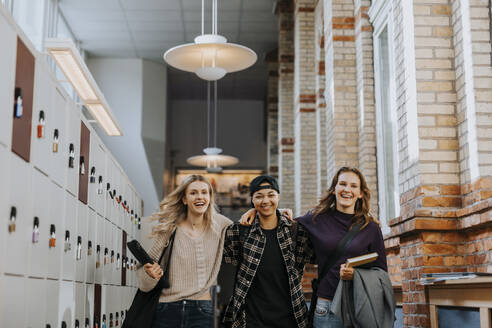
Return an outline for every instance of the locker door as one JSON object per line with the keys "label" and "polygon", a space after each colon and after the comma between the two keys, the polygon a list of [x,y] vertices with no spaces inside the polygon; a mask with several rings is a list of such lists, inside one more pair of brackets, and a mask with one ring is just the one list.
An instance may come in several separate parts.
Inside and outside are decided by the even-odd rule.
{"label": "locker door", "polygon": [[0,79],[0,108],[3,108],[0,112],[0,144],[2,144],[10,149],[11,145],[12,131],[12,125],[14,98],[15,69],[16,65],[16,42],[17,38],[14,30],[10,24],[4,19],[0,19],[0,43],[3,49],[0,53],[0,72],[2,72]]}
{"label": "locker door", "polygon": [[3,289],[0,295],[0,327],[24,327],[26,324],[26,304],[25,300],[26,286],[26,278],[13,276],[4,275],[3,278]]}
{"label": "locker door", "polygon": [[5,234],[9,233],[7,232],[8,223],[8,215],[10,214],[9,197],[9,193],[8,189],[10,176],[9,171],[10,164],[9,160],[10,152],[7,148],[0,144],[0,181],[5,182],[0,184],[0,213],[3,213],[0,217],[0,227],[1,225],[0,234],[0,272],[3,272],[4,268],[4,253],[6,246],[4,243],[6,239]]}
{"label": "locker door", "polygon": [[53,92],[55,86],[48,68],[45,62],[42,60],[36,64],[34,91],[34,96],[33,113],[31,129],[31,161],[39,170],[46,174],[50,174],[51,154],[51,137],[49,133],[54,127]]}
{"label": "locker door", "polygon": [[[106,200],[109,196],[106,190],[106,185],[110,180],[108,176],[106,164],[106,158],[107,160],[106,153],[98,141],[97,144],[96,150],[97,156],[97,165],[96,170],[100,172],[97,174],[98,184],[98,188],[102,189],[102,194],[98,193],[97,202],[97,208],[96,210],[101,216],[105,216]],[[99,180],[102,179],[102,186],[99,186]]]}
{"label": "locker door", "polygon": [[11,222],[15,222],[15,229],[13,224],[9,224],[6,234],[5,243],[6,248],[4,261],[9,264],[4,269],[6,273],[17,274],[23,274],[27,271],[28,251],[32,229],[31,181],[32,170],[29,164],[15,154],[10,154],[10,179],[9,184],[10,196],[10,200],[8,204],[8,212],[7,217]]}
{"label": "locker door", "polygon": [[68,121],[68,138],[67,147],[65,150],[65,163],[67,167],[68,173],[67,172],[66,188],[71,194],[77,197],[78,195],[79,170],[80,146],[80,140],[81,122],[79,109],[70,101],[67,103]]}
{"label": "locker door", "polygon": [[77,158],[79,163],[78,180],[78,198],[82,203],[87,204],[88,202],[88,195],[89,181],[90,169],[89,165],[90,157],[90,132],[85,123],[82,120],[80,123],[80,143],[79,148],[80,152],[80,156]]}
{"label": "locker door", "polygon": [[50,209],[50,219],[47,223],[48,231],[48,238],[51,241],[43,246],[47,248],[47,277],[51,279],[57,279],[60,277],[61,269],[61,261],[64,248],[64,219],[63,221],[65,210],[65,190],[58,186],[59,185],[52,184],[51,192],[50,196],[51,200]]}
{"label": "locker door", "polygon": [[[97,242],[96,233],[96,225],[97,215],[92,209],[88,209],[88,231],[87,242],[84,244],[88,247],[86,248],[87,262],[87,272],[86,281],[89,283],[94,283],[96,268],[96,240]],[[90,250],[88,249],[90,244]]]}
{"label": "locker door", "polygon": [[121,266],[122,246],[121,248],[122,242],[122,232],[120,228],[115,228],[115,234],[113,238],[114,242],[114,247],[116,255],[115,263],[114,268],[114,273],[113,284],[116,285],[120,285],[121,283]]}
{"label": "locker door", "polygon": [[30,224],[31,236],[29,246],[29,276],[42,278],[46,277],[48,266],[47,267],[49,245],[51,220],[50,211],[52,191],[55,187],[47,177],[36,169],[33,169],[32,184],[32,207],[33,211]]}
{"label": "locker door", "polygon": [[79,322],[79,328],[84,328],[85,322],[85,309],[86,285],[83,283],[76,283],[75,286],[75,320]]}
{"label": "locker door", "polygon": [[109,322],[107,316],[107,304],[109,296],[108,295],[108,286],[106,285],[102,285],[101,288],[101,324],[100,328],[104,326],[109,327]]}
{"label": "locker door", "polygon": [[106,285],[107,284],[111,282],[111,276],[112,272],[111,267],[111,255],[113,228],[111,227],[113,227],[112,223],[107,220],[105,220],[105,224],[104,243],[105,244],[104,251],[104,255],[103,276],[104,274],[103,281]]}
{"label": "locker door", "polygon": [[45,328],[46,317],[47,307],[46,302],[40,302],[38,297],[41,296],[46,295],[46,281],[42,279],[26,279],[27,283],[27,292],[28,294],[26,298],[27,304],[27,313],[28,327],[33,328]]}
{"label": "locker door", "polygon": [[86,288],[86,292],[84,300],[85,305],[84,310],[84,325],[88,320],[89,324],[89,327],[93,327],[94,319],[94,285],[92,284],[88,284]]}
{"label": "locker door", "polygon": [[67,166],[68,158],[66,154],[68,151],[68,147],[67,143],[68,139],[67,132],[67,102],[62,92],[57,87],[52,91],[53,103],[52,117],[50,121],[52,124],[50,130],[47,130],[47,138],[49,138],[51,159],[51,164],[49,165],[50,171],[49,175],[53,181],[59,185],[64,187],[65,183],[65,178],[67,171]]}
{"label": "locker door", "polygon": [[61,325],[65,322],[67,328],[73,328],[74,326],[73,324],[75,320],[75,306],[74,283],[72,282],[62,281],[60,282],[59,301],[58,317]]}
{"label": "locker door", "polygon": [[97,214],[96,219],[96,225],[97,223],[96,230],[97,235],[96,242],[96,248],[94,253],[96,257],[96,265],[95,282],[102,285],[103,277],[104,259],[105,239],[104,235],[105,227],[105,219]]}
{"label": "locker door", "polygon": [[87,262],[88,233],[88,207],[81,202],[77,202],[78,203],[77,230],[77,236],[74,241],[76,262],[75,280],[79,282],[86,282]]}
{"label": "locker door", "polygon": [[56,327],[60,327],[59,322],[59,310],[60,288],[60,282],[56,280],[46,280],[46,297],[45,301],[46,305],[46,326],[49,325],[53,328]]}
{"label": "locker door", "polygon": [[98,139],[95,134],[91,129],[90,147],[89,164],[89,174],[88,197],[88,206],[93,209],[97,211],[98,192],[99,180],[98,176],[102,176],[102,171],[99,165],[99,146]]}
{"label": "locker door", "polygon": [[70,193],[65,193],[65,215],[64,228],[61,232],[60,239],[60,243],[63,248],[62,263],[63,270],[62,271],[62,277],[66,280],[74,280],[75,261],[77,236],[77,227],[76,223],[77,213],[77,201]]}
{"label": "locker door", "polygon": [[114,207],[114,200],[113,191],[115,190],[115,186],[113,176],[113,168],[112,161],[109,155],[106,155],[106,169],[105,190],[105,205],[103,217],[110,219],[112,211]]}

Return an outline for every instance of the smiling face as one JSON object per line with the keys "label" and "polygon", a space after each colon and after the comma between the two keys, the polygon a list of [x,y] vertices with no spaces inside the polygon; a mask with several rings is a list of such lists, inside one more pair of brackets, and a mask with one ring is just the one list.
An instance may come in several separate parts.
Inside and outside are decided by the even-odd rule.
{"label": "smiling face", "polygon": [[341,212],[349,214],[353,214],[357,200],[362,198],[362,194],[360,184],[360,180],[356,173],[350,172],[344,172],[339,175],[337,184],[335,188],[336,205],[336,209]]}
{"label": "smiling face", "polygon": [[183,203],[188,206],[188,210],[190,214],[197,215],[203,215],[207,210],[209,206],[210,202],[210,193],[208,185],[204,182],[200,181],[194,181],[187,187],[185,195],[183,199]]}
{"label": "smiling face", "polygon": [[[255,192],[252,196],[252,201],[254,206],[258,213],[261,217],[266,218],[276,214],[277,206],[278,208],[279,195],[277,191],[273,189],[262,189]],[[259,186],[270,185],[267,183],[263,183]]]}

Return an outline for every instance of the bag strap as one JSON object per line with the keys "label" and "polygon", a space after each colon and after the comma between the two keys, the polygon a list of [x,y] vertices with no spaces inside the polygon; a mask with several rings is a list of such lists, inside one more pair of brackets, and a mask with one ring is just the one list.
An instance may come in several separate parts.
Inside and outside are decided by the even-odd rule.
{"label": "bag strap", "polygon": [[346,250],[348,246],[353,239],[360,230],[362,226],[362,223],[359,223],[349,230],[345,235],[338,243],[335,250],[322,268],[320,276],[318,277],[318,281],[321,281],[325,276],[330,268],[338,261],[341,256]]}
{"label": "bag strap", "polygon": [[165,246],[159,259],[159,262],[160,266],[164,258],[166,264],[168,263],[171,253],[174,242],[176,232],[177,228],[175,228],[169,239],[167,246]]}

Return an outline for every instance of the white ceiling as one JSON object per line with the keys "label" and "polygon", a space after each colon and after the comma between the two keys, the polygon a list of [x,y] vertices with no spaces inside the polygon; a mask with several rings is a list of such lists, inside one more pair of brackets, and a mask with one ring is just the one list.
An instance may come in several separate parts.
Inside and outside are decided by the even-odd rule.
{"label": "white ceiling", "polygon": [[[180,44],[193,42],[194,38],[201,33],[201,0],[60,0],[60,8],[77,39],[82,42],[83,49],[96,56],[136,57],[163,62],[162,55],[168,49]],[[258,55],[258,62],[251,68],[243,72],[231,74],[219,82],[220,97],[224,98],[265,99],[267,74],[264,59],[265,54],[277,47],[278,34],[277,19],[272,10],[276,0],[218,0],[218,33],[226,37],[229,42],[238,43],[252,48]],[[192,74],[171,69],[169,74],[172,98],[203,98],[204,83]],[[207,33],[211,30],[211,0],[206,0],[206,17],[205,27]]]}

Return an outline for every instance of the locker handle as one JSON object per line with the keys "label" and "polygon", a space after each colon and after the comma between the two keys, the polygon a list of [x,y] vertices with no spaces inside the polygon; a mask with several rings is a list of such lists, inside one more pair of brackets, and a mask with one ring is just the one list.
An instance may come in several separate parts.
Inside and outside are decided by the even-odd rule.
{"label": "locker handle", "polygon": [[74,168],[75,153],[74,146],[72,143],[70,143],[69,148],[69,168]]}
{"label": "locker handle", "polygon": [[40,110],[39,115],[38,123],[37,128],[37,136],[38,138],[42,138],[44,137],[45,127],[45,114],[43,110]]}
{"label": "locker handle", "polygon": [[75,321],[75,328],[80,328],[79,320],[77,318]]}
{"label": "locker handle", "polygon": [[91,167],[90,176],[90,183],[95,183],[95,178],[96,170],[94,166]]}
{"label": "locker handle", "polygon": [[33,228],[32,243],[37,243],[39,240],[39,219],[38,217],[34,217]]}
{"label": "locker handle", "polygon": [[9,233],[11,233],[15,232],[16,228],[17,212],[17,210],[15,206],[13,206],[11,207],[9,223],[8,228]]}
{"label": "locker handle", "polygon": [[14,98],[14,117],[17,118],[21,118],[23,113],[23,105],[22,94],[22,90],[20,87],[16,87],[15,89]]}
{"label": "locker handle", "polygon": [[80,173],[81,175],[85,175],[85,161],[84,156],[80,156]]}
{"label": "locker handle", "polygon": [[54,134],[53,138],[52,151],[53,153],[57,153],[58,152],[59,138],[59,133],[58,129],[54,129]]}

